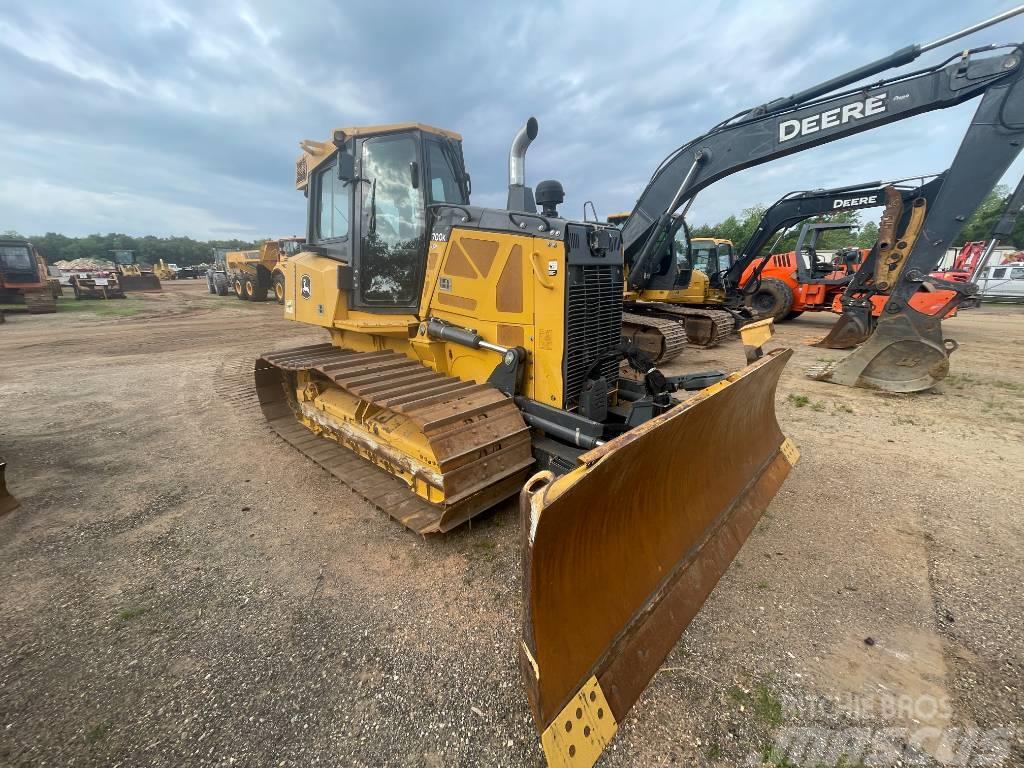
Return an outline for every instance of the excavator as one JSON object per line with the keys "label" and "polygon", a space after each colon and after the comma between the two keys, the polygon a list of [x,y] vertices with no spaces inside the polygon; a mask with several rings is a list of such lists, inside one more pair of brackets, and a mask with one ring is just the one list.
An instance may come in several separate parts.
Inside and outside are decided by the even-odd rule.
{"label": "excavator", "polygon": [[[682,259],[679,265],[681,279],[670,289],[653,289],[640,294],[628,293],[624,296],[626,313],[623,322],[623,333],[656,363],[666,363],[681,354],[687,345],[708,348],[715,346],[728,337],[738,328],[755,319],[755,314],[744,305],[726,305],[726,294],[717,278],[723,268],[718,265],[723,259],[728,266],[732,261],[733,244],[727,240],[715,238],[695,238],[688,246],[684,242],[679,252],[692,254],[692,264]],[[630,213],[618,213],[607,216],[607,223],[620,228],[628,218]]]}
{"label": "excavator", "polygon": [[[1023,116],[1020,47],[967,50],[950,62],[876,85],[821,98],[852,83],[914,60],[922,53],[1004,18],[1005,14],[929,45],[916,45],[791,97],[745,111],[677,151],[660,166],[622,229],[560,216],[564,192],[555,180],[525,185],[525,155],[539,128],[532,117],[517,133],[510,150],[508,199],[504,209],[473,206],[458,133],[417,123],[337,129],[326,141],[303,140],[294,183],[307,197],[307,238],[302,250],[285,263],[284,318],[326,329],[329,342],[265,353],[254,362],[254,385],[264,416],[277,434],[414,532],[442,534],[508,497],[519,494],[521,513],[523,620],[519,650],[524,686],[549,765],[592,766],[732,560],[799,457],[779,427],[773,407],[778,380],[792,350],[764,350],[765,325],[751,325],[747,365],[730,374],[666,376],[634,344],[623,340],[623,294],[673,284],[680,247],[690,256],[681,210],[701,188],[730,173],[877,125],[981,95],[1011,122]],[[1017,153],[1005,146],[982,167],[982,179],[956,198],[969,212]],[[914,326],[903,334],[911,347],[925,333]],[[1015,122],[996,131],[1016,139]],[[640,376],[620,375],[622,365]]]}
{"label": "excavator", "polygon": [[[685,213],[698,192],[732,173],[844,137],[981,97],[980,103],[956,155],[924,213],[923,230],[928,236],[906,239],[899,237],[874,249],[846,288],[839,324],[851,327],[843,336],[862,342],[850,355],[812,373],[812,377],[839,384],[902,392],[926,390],[948,375],[949,355],[958,345],[942,336],[941,319],[978,290],[972,285],[931,276],[962,225],[1017,157],[1024,138],[1024,88],[1020,87],[1022,52],[1018,45],[990,45],[968,49],[936,65],[845,90],[851,84],[910,63],[924,53],[1022,11],[1019,7],[963,31],[925,45],[913,45],[800,93],[741,112],[676,150],[660,165],[622,229],[628,291],[679,285],[673,257],[664,244],[673,242],[677,231],[685,230]],[[949,301],[930,314],[916,310],[910,301],[920,289],[950,291]],[[892,235],[900,235],[923,215],[913,204],[894,217]],[[878,309],[875,296],[883,297],[877,322],[871,318]],[[738,290],[740,273],[726,288]]]}
{"label": "excavator", "polygon": [[[723,281],[739,288],[729,294],[729,301],[747,303],[761,316],[773,318],[777,322],[791,320],[808,311],[841,311],[840,299],[855,275],[872,250],[853,247],[840,248],[830,260],[821,259],[815,247],[821,234],[834,231],[848,231],[856,225],[849,222],[819,222],[802,224],[794,251],[759,255],[770,239],[805,220],[830,213],[886,206],[882,216],[883,228],[903,206],[916,203],[920,215],[913,220],[914,237],[923,224],[927,205],[941,187],[942,177],[933,175],[916,187],[903,184],[906,179],[886,183],[874,182],[828,189],[789,193],[770,207],[743,248],[740,256],[724,274]],[[910,306],[925,314],[931,314],[943,306],[952,295],[946,291],[920,289],[910,300]],[[817,343],[821,346],[844,349],[853,346],[836,332]],[[874,300],[873,317],[880,315],[885,298],[877,295]],[[904,228],[903,237],[911,237],[911,231]],[[882,239],[893,236],[882,231]]]}

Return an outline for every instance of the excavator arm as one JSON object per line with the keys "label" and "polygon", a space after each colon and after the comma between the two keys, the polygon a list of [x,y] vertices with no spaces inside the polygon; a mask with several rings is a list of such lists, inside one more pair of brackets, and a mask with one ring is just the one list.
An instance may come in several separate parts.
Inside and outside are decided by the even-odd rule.
{"label": "excavator arm", "polygon": [[923,187],[912,187],[900,184],[903,180],[889,182],[870,182],[827,189],[790,192],[766,210],[758,226],[742,249],[740,255],[723,277],[723,284],[733,294],[752,285],[756,285],[765,262],[758,264],[747,280],[743,282],[743,275],[751,264],[757,260],[766,244],[778,234],[806,220],[817,216],[883,206],[886,200],[886,190],[890,187],[897,189],[908,204],[915,198],[923,194]]}
{"label": "excavator arm", "polygon": [[[1022,47],[1014,46],[987,46],[969,50],[934,67],[879,81],[872,85],[834,94],[830,92],[861,79],[913,61],[906,50],[789,98],[758,107],[723,123],[673,152],[654,174],[622,229],[624,253],[629,270],[628,288],[640,292],[659,268],[659,260],[668,257],[659,246],[682,223],[678,211],[687,206],[702,189],[734,173],[802,151],[927,112],[951,107],[984,96],[953,166],[961,172],[946,199],[969,214],[993,186],[1018,153],[1024,132],[1024,89],[1018,86],[1022,78]],[[941,250],[954,237],[955,231],[942,239]],[[922,52],[933,46],[911,47]],[[995,55],[980,55],[995,50]]]}

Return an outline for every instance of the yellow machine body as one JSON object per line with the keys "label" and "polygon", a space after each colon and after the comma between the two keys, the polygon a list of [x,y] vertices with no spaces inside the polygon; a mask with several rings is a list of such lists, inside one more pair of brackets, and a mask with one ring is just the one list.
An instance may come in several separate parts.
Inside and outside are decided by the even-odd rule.
{"label": "yellow machine body", "polygon": [[[431,174],[438,157],[430,148],[461,157],[458,134],[418,124],[338,129],[327,142],[305,141],[296,168],[296,186],[308,194],[310,245],[282,263],[284,318],[327,330],[330,342],[267,353],[255,361],[255,386],[264,415],[277,434],[404,525],[422,534],[447,531],[505,498],[520,494],[522,514],[523,630],[520,651],[524,684],[549,765],[592,765],[735,555],[796,460],[796,451],[780,430],[774,413],[775,387],[791,351],[760,349],[771,329],[750,341],[746,366],[689,397],[672,398],[645,378],[651,362],[622,344],[624,265],[619,233],[607,226],[518,209],[485,209],[468,204],[468,183],[459,182],[456,202]],[[417,282],[381,292],[402,296],[390,306],[374,305],[372,278],[382,252],[388,269],[414,271]],[[361,197],[344,199],[344,230],[323,238],[324,212],[337,213],[336,190],[360,190]],[[390,144],[391,172],[380,172],[371,148]],[[416,147],[415,161],[393,149],[400,139]],[[626,363],[644,372],[632,379],[619,373]],[[386,226],[392,239],[385,253],[377,243]],[[719,466],[723,454],[731,457],[726,473]]]}

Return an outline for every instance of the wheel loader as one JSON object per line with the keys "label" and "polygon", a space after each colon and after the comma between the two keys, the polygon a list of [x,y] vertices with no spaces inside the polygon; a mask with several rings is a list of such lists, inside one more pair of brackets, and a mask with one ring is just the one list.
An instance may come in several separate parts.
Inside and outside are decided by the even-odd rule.
{"label": "wheel loader", "polygon": [[125,249],[111,249],[112,258],[117,275],[118,284],[123,291],[132,292],[155,292],[163,290],[160,279],[155,272],[141,269],[134,251]]}
{"label": "wheel loader", "polygon": [[[558,181],[525,184],[525,155],[539,128],[532,118],[517,134],[510,149],[508,200],[504,209],[473,206],[458,133],[417,123],[337,129],[327,141],[305,140],[296,167],[296,186],[307,198],[307,245],[285,264],[284,318],[324,328],[328,342],[266,353],[254,363],[255,388],[264,415],[277,434],[407,527],[422,534],[446,532],[505,498],[520,494],[523,614],[520,661],[526,693],[549,765],[592,766],[734,557],[799,456],[779,428],[774,411],[775,387],[792,350],[761,350],[766,325],[760,325],[745,367],[727,376],[666,377],[623,333],[623,293],[658,287],[690,245],[675,238],[686,226],[680,211],[700,188],[727,174],[920,109],[920,94],[908,93],[890,109],[871,89],[842,94],[822,133],[819,97],[886,69],[907,64],[932,46],[914,46],[804,92],[745,112],[720,127],[749,133],[747,152],[731,154],[711,149],[712,133],[684,146],[661,165],[621,231],[611,226],[565,219],[557,210],[565,195]],[[1016,47],[1012,56],[959,59],[954,71],[931,69],[930,98],[960,101],[999,80],[1016,80],[1020,70]],[[621,377],[623,364],[641,375]],[[783,148],[764,137],[782,136]]]}

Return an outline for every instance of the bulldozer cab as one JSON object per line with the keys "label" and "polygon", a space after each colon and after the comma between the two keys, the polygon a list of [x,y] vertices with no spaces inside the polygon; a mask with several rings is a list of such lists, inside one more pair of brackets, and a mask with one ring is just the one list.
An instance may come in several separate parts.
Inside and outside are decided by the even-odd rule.
{"label": "bulldozer cab", "polygon": [[350,299],[352,307],[381,313],[415,313],[421,296],[428,243],[428,218],[431,207],[467,205],[469,201],[469,178],[464,169],[460,136],[448,131],[418,124],[335,130],[332,143],[304,142],[297,178],[306,167],[305,189],[309,198],[306,240],[322,255],[348,264],[351,281]]}
{"label": "bulldozer cab", "polygon": [[0,240],[0,276],[5,282],[18,283],[39,282],[38,266],[33,254],[31,244],[22,240]]}

